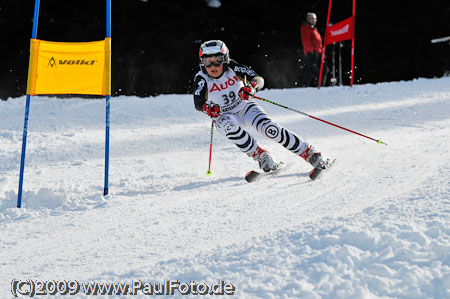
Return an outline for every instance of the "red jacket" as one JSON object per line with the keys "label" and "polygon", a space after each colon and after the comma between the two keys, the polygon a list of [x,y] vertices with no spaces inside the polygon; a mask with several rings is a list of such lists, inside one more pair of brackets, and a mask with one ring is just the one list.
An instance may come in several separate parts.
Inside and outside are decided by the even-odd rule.
{"label": "red jacket", "polygon": [[303,23],[301,26],[301,37],[305,56],[306,56],[308,52],[318,52],[320,55],[322,52],[322,40],[320,34],[317,29],[313,26],[307,23]]}

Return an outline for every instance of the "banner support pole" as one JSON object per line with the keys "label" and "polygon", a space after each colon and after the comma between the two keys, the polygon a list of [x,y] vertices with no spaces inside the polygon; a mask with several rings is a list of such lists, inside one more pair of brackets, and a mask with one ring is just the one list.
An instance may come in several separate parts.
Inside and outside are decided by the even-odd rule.
{"label": "banner support pole", "polygon": [[[322,54],[321,59],[321,63],[319,75],[318,89],[320,89],[322,77],[323,68],[325,53],[326,48],[325,41],[325,37],[324,35]],[[328,29],[330,17],[331,10],[332,0],[330,0],[329,3],[327,19],[325,30],[325,36]]]}
{"label": "banner support pole", "polygon": [[[105,142],[105,163],[104,186],[104,190],[103,194],[104,196],[108,195],[109,191],[109,152],[110,130],[110,95],[106,95],[106,119]],[[109,38],[111,37],[111,0],[106,0],[106,37]]]}
{"label": "banner support pole", "polygon": [[[22,147],[21,160],[20,169],[18,194],[17,207],[20,208],[22,203],[23,182],[25,162],[26,148],[28,125],[29,112],[31,96],[27,94],[26,100],[23,135]],[[35,39],[37,38],[37,34],[38,22],[39,14],[40,0],[35,0],[35,4],[33,21],[32,38]]]}
{"label": "banner support pole", "polygon": [[356,24],[355,17],[355,0],[353,0],[353,4],[352,13],[353,17],[352,22],[353,22],[352,26],[353,30],[352,42],[351,57],[351,75],[350,84],[351,88],[353,86],[354,72],[354,56],[355,38],[355,22]]}

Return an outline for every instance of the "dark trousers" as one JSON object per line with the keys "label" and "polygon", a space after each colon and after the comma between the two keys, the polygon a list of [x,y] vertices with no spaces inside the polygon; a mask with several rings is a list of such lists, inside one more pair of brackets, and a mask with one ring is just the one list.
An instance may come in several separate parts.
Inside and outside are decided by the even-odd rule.
{"label": "dark trousers", "polygon": [[[318,87],[318,82],[320,70],[321,60],[321,55],[317,52],[308,52],[306,56],[306,70],[303,78],[302,87]],[[322,77],[322,86],[325,85],[328,72],[328,68],[325,61],[324,62]]]}

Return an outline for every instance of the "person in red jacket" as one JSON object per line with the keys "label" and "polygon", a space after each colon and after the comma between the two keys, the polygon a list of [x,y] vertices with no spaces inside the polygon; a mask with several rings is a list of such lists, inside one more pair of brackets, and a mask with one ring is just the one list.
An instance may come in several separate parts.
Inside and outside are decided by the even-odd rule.
{"label": "person in red jacket", "polygon": [[[320,69],[322,50],[322,40],[321,36],[316,27],[317,17],[315,13],[310,12],[306,14],[306,19],[301,26],[301,37],[303,48],[304,53],[306,60],[306,71],[304,76],[302,85],[303,87],[314,86],[318,86],[318,80]],[[323,86],[325,82],[328,69],[324,63],[324,68],[322,84]]]}

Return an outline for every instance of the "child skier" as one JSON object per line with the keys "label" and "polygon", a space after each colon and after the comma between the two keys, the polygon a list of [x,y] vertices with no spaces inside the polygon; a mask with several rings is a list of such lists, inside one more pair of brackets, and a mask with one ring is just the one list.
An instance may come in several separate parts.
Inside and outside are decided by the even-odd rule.
{"label": "child skier", "polygon": [[253,99],[253,95],[264,87],[264,79],[248,67],[230,59],[229,51],[225,43],[219,40],[211,40],[201,44],[199,53],[200,63],[200,70],[194,78],[194,103],[197,110],[202,111],[215,120],[215,126],[218,132],[235,144],[243,152],[258,162],[260,169],[267,173],[279,168],[281,163],[275,163],[269,152],[258,145],[256,139],[247,132],[246,128],[251,127],[267,138],[279,143],[284,147],[308,162],[316,169],[322,169],[327,166],[320,153],[294,133],[274,122],[266,113]]}

